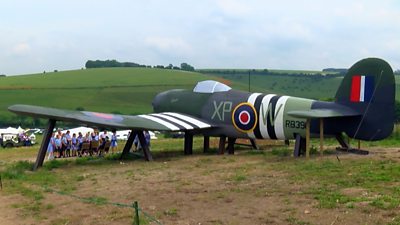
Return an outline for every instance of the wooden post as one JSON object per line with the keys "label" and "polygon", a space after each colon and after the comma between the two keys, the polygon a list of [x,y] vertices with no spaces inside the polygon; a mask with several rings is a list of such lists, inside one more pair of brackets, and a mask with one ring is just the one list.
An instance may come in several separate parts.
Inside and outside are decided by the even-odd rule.
{"label": "wooden post", "polygon": [[137,131],[131,130],[130,134],[120,157],[120,159],[122,159],[130,152],[130,148],[131,149],[135,138],[138,133]]}
{"label": "wooden post", "polygon": [[139,209],[138,202],[136,201],[133,203],[134,213],[135,211],[134,216],[134,225],[140,225],[139,214]]}
{"label": "wooden post", "polygon": [[361,147],[361,140],[358,140],[358,148],[360,151]]}
{"label": "wooden post", "polygon": [[49,119],[47,127],[45,131],[44,132],[43,139],[38,153],[36,161],[33,168],[34,172],[36,170],[43,165],[43,163],[46,153],[48,147],[56,122],[56,120],[50,119]]}
{"label": "wooden post", "polygon": [[187,155],[192,155],[193,153],[193,134],[189,132],[185,132],[184,139],[184,154]]}
{"label": "wooden post", "polygon": [[219,154],[224,154],[225,148],[226,137],[225,136],[221,136],[219,142]]}
{"label": "wooden post", "polygon": [[209,151],[210,141],[210,136],[204,136],[203,148],[203,152],[205,153]]}
{"label": "wooden post", "polygon": [[324,124],[323,120],[324,121],[322,117],[320,120],[320,154],[323,155],[323,149],[324,147],[323,148],[324,142]]}
{"label": "wooden post", "polygon": [[306,124],[306,158],[309,158],[310,152],[310,119],[307,119]]}

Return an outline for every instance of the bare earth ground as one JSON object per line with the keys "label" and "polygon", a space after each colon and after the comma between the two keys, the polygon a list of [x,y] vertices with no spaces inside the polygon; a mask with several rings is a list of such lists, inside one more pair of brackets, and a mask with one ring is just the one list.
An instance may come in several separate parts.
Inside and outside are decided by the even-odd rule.
{"label": "bare earth ground", "polygon": [[[147,213],[157,218],[163,224],[264,224],[388,224],[400,213],[400,209],[381,210],[360,201],[353,207],[340,206],[332,208],[318,208],[318,201],[306,191],[312,187],[314,181],[310,179],[309,183],[298,182],[290,177],[294,174],[285,171],[284,166],[296,160],[307,161],[306,159],[294,159],[290,157],[270,157],[259,154],[250,154],[246,151],[237,151],[234,156],[214,154],[210,155],[196,154],[192,156],[160,157],[149,163],[141,160],[125,161],[109,161],[100,165],[70,165],[52,170],[58,176],[78,176],[73,194],[84,197],[100,197],[112,202],[130,204],[137,200],[141,208]],[[0,191],[0,224],[132,224],[133,209],[116,207],[112,205],[100,205],[85,203],[69,196],[43,191],[44,199],[40,202],[41,210],[37,212],[29,207],[30,201],[22,195],[6,193],[8,182],[3,180],[3,191]],[[347,155],[339,155],[341,161],[360,159],[382,160],[393,159],[400,163],[400,151],[396,149],[376,149],[368,149],[373,153],[367,156]],[[343,195],[354,196],[373,195],[361,186],[340,190]],[[330,160],[337,163],[336,155],[318,156],[308,160]],[[42,187],[32,186],[32,189],[38,190]]]}

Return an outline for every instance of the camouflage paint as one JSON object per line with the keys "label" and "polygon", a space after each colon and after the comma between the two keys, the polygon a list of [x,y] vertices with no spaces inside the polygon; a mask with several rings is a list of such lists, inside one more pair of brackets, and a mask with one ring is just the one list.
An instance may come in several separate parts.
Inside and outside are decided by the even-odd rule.
{"label": "camouflage paint", "polygon": [[306,119],[296,118],[288,115],[287,112],[291,111],[300,110],[306,110],[304,111],[310,110],[312,105],[314,101],[309,99],[300,98],[294,97],[289,97],[287,101],[286,102],[283,114],[283,116],[284,136],[288,139],[292,139],[294,138],[294,134],[299,134],[303,137],[305,137],[305,127]]}

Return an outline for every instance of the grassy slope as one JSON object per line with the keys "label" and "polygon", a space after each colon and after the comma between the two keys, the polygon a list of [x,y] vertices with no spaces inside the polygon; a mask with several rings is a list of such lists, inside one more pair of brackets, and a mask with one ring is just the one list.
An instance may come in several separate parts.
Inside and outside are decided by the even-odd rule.
{"label": "grassy slope", "polygon": [[[5,110],[9,105],[16,104],[28,104],[62,108],[71,109],[82,107],[86,110],[108,112],[118,112],[126,114],[133,114],[151,112],[151,102],[154,96],[159,92],[171,89],[178,88],[192,89],[198,81],[203,80],[210,79],[210,77],[202,74],[180,71],[143,68],[104,68],[98,69],[68,71],[53,73],[26,75],[0,78],[0,91],[1,95],[0,108],[0,122],[2,117],[8,117],[13,116]],[[233,86],[238,88],[242,86],[234,84]]]}
{"label": "grassy slope", "polygon": [[[151,111],[151,101],[156,94],[162,91],[177,88],[191,89],[199,80],[211,79],[230,80],[232,88],[248,90],[248,75],[219,75],[215,77],[203,74],[172,70],[141,68],[103,68],[97,69],[68,71],[53,73],[26,75],[0,78],[0,91],[1,95],[0,108],[0,121],[14,116],[5,109],[11,104],[29,104],[71,109],[81,107],[85,110],[129,114],[147,113]],[[259,75],[252,75],[251,80],[251,92],[273,93],[317,99],[333,98],[342,78],[328,78],[322,79],[311,76],[307,77],[292,77],[275,75],[271,76]],[[400,100],[400,93],[398,92],[396,98]],[[400,80],[397,79],[397,86],[400,85]]]}
{"label": "grassy slope", "polygon": [[[275,93],[283,95],[287,95],[301,97],[316,99],[322,99],[333,98],[343,78],[334,77],[328,78],[317,78],[312,76],[306,77],[294,77],[275,75],[252,75],[250,80],[251,84],[251,90],[266,93]],[[243,84],[247,87],[248,85],[248,75],[225,75],[211,74],[217,76]],[[400,90],[400,77],[396,75],[396,90],[399,90]],[[400,101],[400,92],[398,91],[396,93],[396,99]]]}

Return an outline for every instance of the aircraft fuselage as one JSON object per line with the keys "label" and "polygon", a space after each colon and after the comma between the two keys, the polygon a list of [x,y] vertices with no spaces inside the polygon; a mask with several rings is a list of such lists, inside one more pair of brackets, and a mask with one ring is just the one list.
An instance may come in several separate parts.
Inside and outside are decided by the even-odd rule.
{"label": "aircraft fuselage", "polygon": [[281,96],[273,94],[251,93],[234,90],[230,90],[225,92],[207,93],[197,93],[186,90],[171,90],[158,94],[153,101],[154,113],[167,112],[172,111],[192,115],[205,120],[220,128],[210,131],[206,131],[209,135],[214,136],[225,135],[230,137],[260,139],[278,139],[285,140],[294,138],[294,134],[299,134],[305,137],[306,119],[296,118],[285,113],[292,110],[309,110],[316,101],[308,99],[286,96]]}

